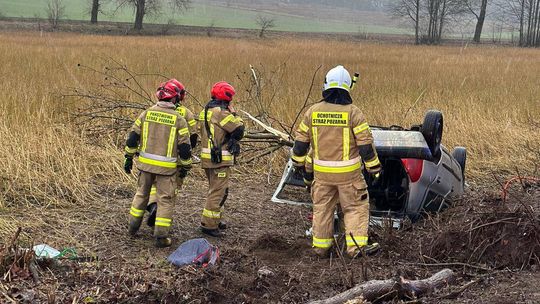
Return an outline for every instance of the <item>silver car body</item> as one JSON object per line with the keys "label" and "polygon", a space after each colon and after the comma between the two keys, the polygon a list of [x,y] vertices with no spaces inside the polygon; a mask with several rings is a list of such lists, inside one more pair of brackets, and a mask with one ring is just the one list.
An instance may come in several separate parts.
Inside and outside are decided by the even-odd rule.
{"label": "silver car body", "polygon": [[[380,184],[374,185],[368,175],[365,176],[370,194],[370,202],[371,224],[380,224],[386,221],[390,221],[394,227],[399,228],[406,217],[414,221],[425,211],[438,212],[460,197],[464,191],[464,175],[460,164],[447,149],[442,146],[440,157],[434,158],[421,132],[408,130],[395,130],[373,127],[372,132],[376,149],[383,166]],[[279,203],[311,205],[311,201],[298,201],[280,197],[285,187],[291,186],[305,189],[302,181],[294,178],[292,162],[288,161],[279,184],[272,198],[273,202]],[[410,178],[416,174],[416,178]]]}

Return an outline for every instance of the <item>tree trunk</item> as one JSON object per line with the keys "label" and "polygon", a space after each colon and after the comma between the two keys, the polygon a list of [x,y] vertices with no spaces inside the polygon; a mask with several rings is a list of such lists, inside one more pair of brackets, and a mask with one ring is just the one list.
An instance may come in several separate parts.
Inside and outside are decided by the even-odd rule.
{"label": "tree trunk", "polygon": [[429,23],[428,27],[427,36],[428,42],[431,42],[431,38],[433,25],[434,13],[434,1],[437,1],[435,0],[429,0]]}
{"label": "tree trunk", "polygon": [[420,44],[419,33],[419,16],[420,4],[420,0],[416,0],[416,6],[415,23],[415,44]]}
{"label": "tree trunk", "polygon": [[432,44],[434,44],[438,43],[437,35],[438,35],[440,9],[440,2],[445,0],[436,0],[434,8],[433,24],[431,36],[431,40]]}
{"label": "tree trunk", "polygon": [[97,24],[98,22],[99,3],[99,0],[92,0],[91,15],[91,23],[93,24]]}
{"label": "tree trunk", "polygon": [[534,0],[529,0],[529,4],[528,21],[527,27],[526,44],[524,45],[529,46],[531,45],[531,30],[533,19],[532,21],[533,14]]}
{"label": "tree trunk", "polygon": [[525,0],[522,0],[521,5],[520,23],[520,27],[519,31],[520,35],[519,40],[519,45],[522,46],[524,45],[524,23],[525,5]]}
{"label": "tree trunk", "polygon": [[137,0],[136,5],[136,13],[135,18],[134,29],[138,31],[142,30],[143,26],[143,20],[145,13],[145,4],[146,0]]}
{"label": "tree trunk", "polygon": [[447,286],[455,281],[455,275],[451,269],[445,269],[428,278],[421,280],[407,280],[402,278],[398,281],[393,279],[383,280],[372,280],[356,286],[344,292],[327,299],[309,302],[309,304],[331,304],[344,303],[349,300],[362,296],[364,300],[371,301],[380,300],[386,296],[404,295],[405,294],[410,296],[421,297],[422,295],[430,293],[434,290]]}
{"label": "tree trunk", "polygon": [[[537,15],[537,20],[536,37],[536,42],[535,46],[538,47],[540,46],[540,13],[538,14]],[[539,7],[540,5],[540,0],[539,0],[538,5]]]}
{"label": "tree trunk", "polygon": [[473,41],[477,43],[480,43],[481,36],[485,18],[488,0],[482,0],[480,10],[477,21]]}
{"label": "tree trunk", "polygon": [[536,3],[536,9],[534,19],[534,23],[532,37],[531,46],[537,46],[538,44],[538,38],[537,40],[538,34],[538,28],[540,21],[540,0],[537,0]]}
{"label": "tree trunk", "polygon": [[440,13],[440,21],[437,36],[437,43],[439,44],[441,41],[444,23],[446,15],[447,5],[446,7],[447,1],[448,0],[443,0],[443,5],[442,9]]}

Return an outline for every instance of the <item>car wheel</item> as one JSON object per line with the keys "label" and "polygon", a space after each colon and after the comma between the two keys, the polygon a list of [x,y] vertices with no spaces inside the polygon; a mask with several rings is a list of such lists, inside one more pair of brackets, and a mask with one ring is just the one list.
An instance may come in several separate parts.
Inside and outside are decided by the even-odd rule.
{"label": "car wheel", "polygon": [[421,131],[432,154],[434,158],[438,158],[441,154],[441,145],[443,129],[443,116],[441,112],[436,110],[429,110],[425,115],[423,125],[422,123]]}
{"label": "car wheel", "polygon": [[461,168],[463,178],[465,175],[465,168],[467,155],[466,148],[464,147],[455,147],[452,153],[453,158],[458,162]]}

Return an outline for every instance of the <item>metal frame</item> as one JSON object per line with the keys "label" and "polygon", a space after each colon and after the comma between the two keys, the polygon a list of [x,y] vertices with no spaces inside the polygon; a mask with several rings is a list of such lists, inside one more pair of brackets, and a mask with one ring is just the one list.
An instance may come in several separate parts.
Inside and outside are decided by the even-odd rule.
{"label": "metal frame", "polygon": [[293,165],[291,160],[289,158],[289,160],[283,172],[280,182],[277,187],[271,199],[272,202],[286,204],[294,205],[307,206],[312,206],[312,204],[310,203],[303,203],[290,200],[284,199],[279,198],[279,196],[283,190],[286,185],[288,185],[286,182],[290,174],[292,174]]}

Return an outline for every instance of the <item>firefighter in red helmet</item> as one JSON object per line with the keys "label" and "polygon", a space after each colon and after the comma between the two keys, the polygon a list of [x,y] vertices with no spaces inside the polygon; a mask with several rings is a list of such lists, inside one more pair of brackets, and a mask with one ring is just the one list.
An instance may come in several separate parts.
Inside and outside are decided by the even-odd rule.
{"label": "firefighter in red helmet", "polygon": [[[176,111],[187,121],[190,135],[190,142],[192,151],[196,147],[198,140],[197,122],[193,113],[183,103],[186,94],[186,90],[184,85],[176,79],[172,78],[166,82],[173,85],[179,96],[176,105]],[[149,203],[146,210],[150,212],[148,219],[147,224],[152,227],[155,225],[155,221],[157,208],[157,190],[155,184],[151,188]],[[182,168],[177,176],[177,189],[181,189],[188,171]]]}
{"label": "firefighter in red helmet", "polygon": [[156,247],[169,247],[172,242],[168,235],[171,228],[176,186],[176,174],[191,169],[191,150],[188,125],[186,121],[175,109],[180,97],[178,88],[171,83],[167,82],[161,84],[156,93],[158,100],[157,104],[144,111],[134,123],[128,135],[126,143],[124,168],[127,174],[131,173],[133,162],[133,156],[138,152],[138,159],[137,166],[139,171],[137,192],[134,197],[130,210],[129,233],[134,236],[140,227],[149,198],[152,184],[156,184],[158,206],[154,229],[155,243]]}
{"label": "firefighter in red helmet", "polygon": [[241,118],[237,116],[231,105],[235,90],[232,85],[223,81],[214,84],[211,90],[211,99],[200,114],[199,119],[200,123],[202,151],[201,149],[202,168],[204,169],[209,182],[209,190],[205,205],[202,214],[201,225],[201,229],[203,233],[216,237],[221,236],[221,230],[225,229],[226,225],[222,220],[224,205],[228,195],[228,188],[230,173],[230,168],[234,163],[234,159],[240,152],[240,147],[239,142],[242,138],[244,133],[244,124]]}

